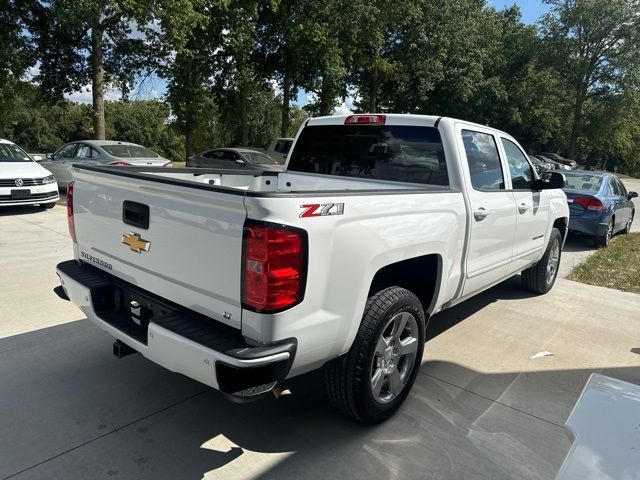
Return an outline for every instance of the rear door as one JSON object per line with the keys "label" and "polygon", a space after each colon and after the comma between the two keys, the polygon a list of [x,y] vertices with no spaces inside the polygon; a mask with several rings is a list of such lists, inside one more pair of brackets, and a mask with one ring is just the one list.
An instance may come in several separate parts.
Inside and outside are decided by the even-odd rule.
{"label": "rear door", "polygon": [[611,176],[609,179],[610,188],[613,198],[615,219],[614,232],[625,228],[631,214],[632,209],[631,208],[630,201],[627,197],[627,193],[626,189],[616,177]]}
{"label": "rear door", "polygon": [[516,232],[513,244],[513,251],[512,262],[509,268],[509,273],[514,273],[522,270],[539,257],[545,246],[545,236],[548,224],[549,206],[549,199],[544,191],[537,192],[532,189],[535,178],[534,170],[521,148],[511,139],[501,136],[500,141],[505,159],[507,164],[517,213],[516,218]]}
{"label": "rear door", "polygon": [[79,258],[130,283],[185,307],[240,329],[241,311],[241,268],[242,234],[246,214],[243,192],[228,193],[206,188],[198,188],[154,181],[151,174],[149,180],[133,179],[119,175],[75,169],[76,181],[74,185],[74,216]]}
{"label": "rear door", "polygon": [[491,130],[485,130],[480,127],[467,127],[458,123],[456,130],[459,147],[463,160],[462,164],[471,208],[471,223],[468,253],[466,264],[467,274],[462,296],[471,294],[505,277],[512,257],[512,249],[516,226],[516,211],[513,192],[506,190],[505,167],[500,158],[497,139]]}

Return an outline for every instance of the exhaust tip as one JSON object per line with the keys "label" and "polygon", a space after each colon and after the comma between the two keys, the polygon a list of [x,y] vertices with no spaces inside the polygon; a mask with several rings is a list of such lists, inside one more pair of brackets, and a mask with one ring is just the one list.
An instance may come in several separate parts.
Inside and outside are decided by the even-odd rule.
{"label": "exhaust tip", "polygon": [[292,394],[291,390],[285,385],[279,384],[280,385],[276,385],[272,390],[272,394],[273,393],[276,399],[285,398],[291,396]]}

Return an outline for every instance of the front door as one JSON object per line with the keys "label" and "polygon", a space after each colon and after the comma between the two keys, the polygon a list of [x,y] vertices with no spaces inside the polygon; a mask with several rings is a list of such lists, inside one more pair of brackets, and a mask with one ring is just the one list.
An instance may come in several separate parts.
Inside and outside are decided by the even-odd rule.
{"label": "front door", "polygon": [[517,212],[516,219],[516,233],[513,245],[513,257],[508,273],[516,273],[524,269],[541,256],[546,244],[546,234],[549,217],[549,201],[545,191],[533,191],[533,182],[535,178],[534,171],[525,154],[516,143],[505,137],[500,138],[509,172]]}
{"label": "front door", "polygon": [[70,169],[74,159],[74,153],[78,144],[72,143],[73,144],[68,144],[60,148],[53,156],[52,160],[47,163],[43,162],[41,164],[50,171],[52,172],[60,188],[66,187],[72,179],[71,176]]}
{"label": "front door", "polygon": [[498,150],[496,137],[490,130],[482,131],[479,127],[467,128],[463,125],[458,125],[457,132],[460,150],[464,153],[463,169],[471,208],[471,219],[470,238],[466,266],[466,278],[462,296],[467,296],[492,284],[505,277],[512,257],[512,246],[515,233],[516,219],[516,210],[512,191],[506,191],[504,168]]}

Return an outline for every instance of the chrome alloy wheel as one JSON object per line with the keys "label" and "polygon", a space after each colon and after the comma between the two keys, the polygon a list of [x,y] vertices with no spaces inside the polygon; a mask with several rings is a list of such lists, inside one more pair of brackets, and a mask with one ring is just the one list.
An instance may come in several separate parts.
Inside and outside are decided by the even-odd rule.
{"label": "chrome alloy wheel", "polygon": [[552,282],[558,270],[559,263],[560,259],[560,244],[556,241],[552,247],[549,257],[547,268],[546,280],[548,284]]}
{"label": "chrome alloy wheel", "polygon": [[407,383],[416,361],[416,353],[418,349],[419,335],[417,321],[411,313],[401,312],[392,317],[385,326],[377,342],[371,365],[371,388],[374,399],[379,403],[386,404],[394,400],[402,391]]}

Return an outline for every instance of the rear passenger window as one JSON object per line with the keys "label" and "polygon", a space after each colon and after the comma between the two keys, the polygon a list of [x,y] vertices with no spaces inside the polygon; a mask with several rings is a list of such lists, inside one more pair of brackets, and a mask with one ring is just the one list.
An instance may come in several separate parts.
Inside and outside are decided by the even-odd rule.
{"label": "rear passenger window", "polygon": [[614,178],[615,182],[617,186],[618,193],[620,196],[624,196],[626,197],[628,193],[624,185],[618,178]]}
{"label": "rear passenger window", "polygon": [[224,157],[225,151],[217,151],[213,150],[215,151],[210,151],[203,154],[202,156],[206,158],[221,159]]}
{"label": "rear passenger window", "polygon": [[517,145],[508,139],[502,138],[502,142],[506,155],[512,182],[512,188],[515,190],[531,190],[534,178],[533,170],[522,151],[517,146]]}
{"label": "rear passenger window", "polygon": [[469,130],[462,130],[462,137],[469,168],[471,181],[473,188],[479,190],[500,190],[505,188],[504,178],[497,146],[493,135]]}

